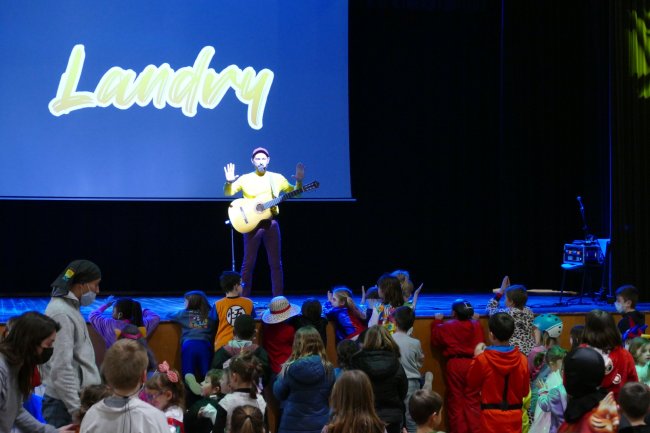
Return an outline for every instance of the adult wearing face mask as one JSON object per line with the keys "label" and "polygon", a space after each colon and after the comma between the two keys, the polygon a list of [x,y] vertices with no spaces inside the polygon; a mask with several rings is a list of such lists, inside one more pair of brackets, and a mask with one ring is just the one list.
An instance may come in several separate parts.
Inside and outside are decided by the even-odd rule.
{"label": "adult wearing face mask", "polygon": [[50,425],[42,424],[23,408],[22,402],[28,397],[33,390],[35,372],[38,365],[46,362],[52,356],[52,347],[60,327],[58,323],[50,318],[40,313],[31,311],[23,314],[14,319],[10,330],[0,344],[0,414],[0,432],[10,432],[14,426],[24,432],[44,433],[67,432],[74,431],[74,425],[67,425],[58,430]]}
{"label": "adult wearing face mask", "polygon": [[46,386],[43,402],[43,416],[47,423],[59,427],[72,423],[78,423],[80,403],[79,390],[88,385],[99,384],[101,380],[95,359],[95,353],[85,320],[80,312],[80,306],[87,306],[93,303],[99,291],[101,272],[98,266],[87,260],[76,260],[69,264],[51,285],[53,289],[50,301],[44,313],[60,324],[61,328],[57,335],[52,357],[43,367],[43,382]]}

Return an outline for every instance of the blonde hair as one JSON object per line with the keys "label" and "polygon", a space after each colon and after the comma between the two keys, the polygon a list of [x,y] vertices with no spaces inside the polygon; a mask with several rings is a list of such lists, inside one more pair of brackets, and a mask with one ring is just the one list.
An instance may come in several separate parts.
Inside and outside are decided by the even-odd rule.
{"label": "blonde hair", "polygon": [[350,289],[343,286],[334,288],[332,294],[344,300],[345,306],[354,316],[361,319],[365,319],[365,315],[361,312],[354,301],[352,297],[352,293]]}
{"label": "blonde hair", "polygon": [[109,386],[123,390],[132,388],[136,386],[142,377],[148,366],[148,358],[146,350],[143,345],[134,340],[126,339],[120,339],[113,344],[107,351],[102,364],[101,371]]}
{"label": "blonde hair", "polygon": [[323,342],[319,332],[313,326],[306,326],[297,330],[295,335],[292,349],[292,353],[286,362],[283,364],[281,374],[284,375],[289,366],[294,362],[306,356],[317,355],[321,358],[321,361],[327,373],[330,374],[333,369],[333,365],[329,362]]}
{"label": "blonde hair", "polygon": [[410,275],[408,271],[404,270],[396,270],[391,273],[392,276],[396,277],[399,281],[402,292],[404,298],[409,298],[414,290],[414,284],[410,279]]}
{"label": "blonde hair", "polygon": [[346,433],[350,432],[361,433],[383,433],[385,429],[385,424],[378,416],[375,409],[374,396],[372,385],[366,373],[360,370],[350,370],[342,373],[334,384],[330,397],[331,418],[327,426],[328,433]]}
{"label": "blonde hair", "polygon": [[363,344],[363,350],[384,350],[394,352],[399,358],[400,354],[400,348],[391,336],[389,331],[384,326],[378,325],[374,325],[368,329],[364,337]]}

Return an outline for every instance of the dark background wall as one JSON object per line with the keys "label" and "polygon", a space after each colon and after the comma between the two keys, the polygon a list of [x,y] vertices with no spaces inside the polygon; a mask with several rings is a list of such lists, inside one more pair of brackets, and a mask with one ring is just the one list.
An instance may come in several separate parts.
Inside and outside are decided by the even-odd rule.
{"label": "dark background wall", "polygon": [[[610,8],[604,0],[590,2],[587,8],[582,2],[448,1],[350,1],[349,93],[352,189],[356,202],[323,203],[297,200],[282,204],[281,220],[286,292],[325,291],[333,284],[372,285],[381,273],[399,268],[409,269],[415,282],[424,282],[427,291],[484,291],[498,285],[503,274],[532,288],[559,289],[563,244],[584,237],[576,196],[583,196],[590,231],[598,237],[609,237],[610,211],[609,138]],[[225,225],[227,202],[193,203],[70,202],[0,202],[0,290],[3,295],[48,292],[48,285],[71,259],[88,258],[99,264],[104,273],[104,291],[151,293],[179,293],[191,289],[216,290],[218,273],[231,267],[231,232]],[[268,271],[262,249],[255,282],[256,291],[269,291]],[[237,267],[241,264],[241,239],[235,235]],[[626,281],[635,282],[645,270],[625,273]]]}

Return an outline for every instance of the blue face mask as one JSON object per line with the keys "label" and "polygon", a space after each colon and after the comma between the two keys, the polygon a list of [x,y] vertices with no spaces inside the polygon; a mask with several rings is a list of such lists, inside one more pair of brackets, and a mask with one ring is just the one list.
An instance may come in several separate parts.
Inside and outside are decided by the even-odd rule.
{"label": "blue face mask", "polygon": [[87,292],[82,294],[80,299],[79,301],[81,306],[88,306],[92,304],[95,300],[96,298],[96,294],[94,291],[90,290]]}

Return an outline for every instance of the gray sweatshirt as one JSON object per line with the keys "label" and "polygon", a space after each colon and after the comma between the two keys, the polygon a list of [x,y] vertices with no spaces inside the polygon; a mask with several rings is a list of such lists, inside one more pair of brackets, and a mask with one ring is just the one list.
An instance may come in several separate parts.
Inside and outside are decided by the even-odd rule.
{"label": "gray sweatshirt", "polygon": [[95,353],[85,320],[79,310],[79,301],[71,292],[61,297],[52,297],[44,313],[61,324],[61,330],[57,333],[52,358],[43,367],[43,382],[46,386],[45,395],[63,401],[70,414],[80,409],[79,391],[87,385],[99,384],[101,380],[95,359]]}
{"label": "gray sweatshirt", "polygon": [[23,397],[19,389],[17,368],[9,365],[6,361],[4,355],[0,353],[0,415],[0,432],[10,432],[14,425],[19,428],[22,432],[39,433],[55,433],[59,431],[55,427],[41,423],[22,407]]}

